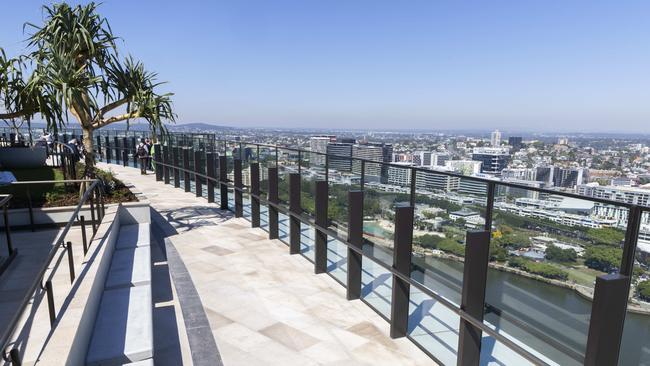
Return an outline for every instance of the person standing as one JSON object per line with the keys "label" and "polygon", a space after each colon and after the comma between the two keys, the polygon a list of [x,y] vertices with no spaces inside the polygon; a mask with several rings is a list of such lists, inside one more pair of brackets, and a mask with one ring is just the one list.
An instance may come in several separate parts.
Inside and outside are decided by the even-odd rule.
{"label": "person standing", "polygon": [[151,157],[152,145],[151,141],[149,138],[145,138],[145,140],[144,142],[147,153],[147,160],[146,169],[151,170],[153,170],[151,161],[152,161]]}
{"label": "person standing", "polygon": [[146,171],[148,162],[149,151],[146,144],[145,143],[145,139],[143,138],[142,137],[136,151],[140,164],[141,175],[146,175]]}

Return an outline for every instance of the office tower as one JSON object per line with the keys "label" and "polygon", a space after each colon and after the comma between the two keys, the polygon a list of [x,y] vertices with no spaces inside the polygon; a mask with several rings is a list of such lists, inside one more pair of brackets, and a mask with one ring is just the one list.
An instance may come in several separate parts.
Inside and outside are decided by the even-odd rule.
{"label": "office tower", "polygon": [[498,175],[500,174],[502,170],[506,168],[510,159],[509,149],[505,148],[474,148],[472,155],[472,160],[478,161],[482,162],[481,171],[483,173]]}
{"label": "office tower", "polygon": [[520,149],[522,146],[522,137],[514,136],[510,136],[508,139],[508,144],[514,148],[515,149]]}
{"label": "office tower", "polygon": [[554,185],[557,187],[570,188],[574,188],[582,184],[587,181],[588,175],[587,169],[583,168],[555,168],[556,170],[554,173]]}
{"label": "office tower", "polygon": [[[383,162],[384,156],[382,146],[364,145],[357,144],[352,146],[352,157],[355,158],[352,162],[352,172],[361,175],[362,173],[362,167],[361,159],[372,161]],[[373,181],[380,181],[380,177],[382,176],[382,164],[367,162],[365,164],[365,172],[364,172],[366,180]]]}
{"label": "office tower", "polygon": [[350,143],[345,143],[338,142],[334,143],[327,143],[326,151],[329,156],[329,169],[337,170],[343,172],[351,172],[352,162],[351,158],[352,156],[352,149],[353,145]]}

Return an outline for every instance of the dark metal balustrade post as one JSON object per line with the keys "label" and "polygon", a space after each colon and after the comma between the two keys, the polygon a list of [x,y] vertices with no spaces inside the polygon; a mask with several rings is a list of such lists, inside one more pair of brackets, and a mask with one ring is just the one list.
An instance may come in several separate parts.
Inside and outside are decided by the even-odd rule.
{"label": "dark metal balustrade post", "polygon": [[30,223],[30,228],[33,233],[35,230],[35,224],[33,210],[33,205],[29,186],[27,186],[26,189],[26,193],[28,204],[28,208]]}
{"label": "dark metal balustrade post", "polygon": [[219,175],[220,197],[220,207],[223,211],[228,209],[228,189],[227,184],[228,180],[227,175],[227,156],[223,155],[219,157]]}
{"label": "dark metal balustrade post", "polygon": [[[324,228],[328,226],[328,182],[324,180],[315,181],[315,224]],[[327,272],[327,234],[316,228],[315,231],[315,255],[314,259],[315,265],[314,269],[316,274]]]}
{"label": "dark metal balustrade post", "polygon": [[[393,258],[393,268],[404,276],[410,277],[412,254],[413,224],[414,216],[414,206],[396,206]],[[410,284],[397,276],[393,276],[391,307],[390,330],[390,336],[393,338],[403,337],[407,335],[409,310]]]}
{"label": "dark metal balustrade post", "polygon": [[122,139],[123,151],[122,149],[123,162],[123,166],[128,166],[128,161],[129,161],[128,157],[127,138],[128,137],[123,137]]}
{"label": "dark metal balustrade post", "polygon": [[594,292],[584,365],[593,366],[614,366],[618,364],[618,360],[626,312],[630,277],[620,274],[605,274],[597,277]]}
{"label": "dark metal balustrade post", "polygon": [[[485,294],[489,256],[489,249],[490,231],[469,231],[466,235],[465,256],[461,304],[461,309],[471,316],[480,321],[483,320],[485,301]],[[475,328],[472,324],[466,321],[461,318],[460,323],[458,347],[458,365],[466,366],[475,365],[479,365],[482,333],[480,329]]]}
{"label": "dark metal balustrade post", "polygon": [[174,166],[173,171],[174,187],[179,189],[180,185],[180,172],[179,168],[180,164],[179,159],[179,147],[175,146],[172,148],[173,158],[173,166]]}
{"label": "dark metal balustrade post", "polygon": [[215,184],[214,180],[216,179],[215,171],[214,158],[214,153],[208,152],[206,155],[206,165],[207,175],[209,179],[207,181],[207,199],[209,203],[213,203],[215,198]]}
{"label": "dark metal balustrade post", "polygon": [[82,238],[83,250],[84,256],[86,255],[88,250],[87,240],[86,229],[85,218],[82,214],[79,218],[81,227]]}
{"label": "dark metal balustrade post", "polygon": [[52,284],[51,280],[47,280],[45,284],[46,293],[48,304],[49,315],[51,327],[53,327],[55,323],[56,319],[56,313],[54,301],[53,290]]}
{"label": "dark metal balustrade post", "polygon": [[94,199],[93,194],[94,196],[94,191],[89,194],[89,202],[91,214],[91,224],[93,233],[93,237],[96,232],[97,228],[96,227],[96,221],[95,212]]}
{"label": "dark metal balustrade post", "polygon": [[279,239],[278,215],[278,211],[277,207],[272,204],[279,205],[278,182],[278,167],[268,167],[268,201],[273,204],[270,203],[268,209],[269,231],[269,239]]}
{"label": "dark metal balustrade post", "polygon": [[73,283],[75,278],[74,259],[73,254],[72,244],[69,240],[66,244],[66,248],[68,257],[69,270],[70,278],[71,283]]}
{"label": "dark metal balustrade post", "polygon": [[137,148],[138,144],[134,135],[132,138],[131,136],[131,141],[132,145],[131,148],[133,159],[134,167],[138,167],[138,159]]}
{"label": "dark metal balustrade post", "polygon": [[629,277],[632,277],[637,244],[640,228],[642,213],[640,206],[632,205],[629,210],[627,227],[624,244],[620,273]]}
{"label": "dark metal balustrade post", "polygon": [[[359,190],[348,191],[348,243],[360,250],[362,249],[363,243],[363,191]],[[362,255],[350,248],[347,249],[347,261],[348,265],[347,278],[347,300],[359,299],[361,295]]]}
{"label": "dark metal balustrade post", "polygon": [[302,213],[301,202],[301,191],[300,187],[301,183],[301,178],[300,173],[289,173],[289,209],[291,214],[289,215],[290,243],[289,242],[290,250],[290,254],[299,254],[301,249],[300,239],[301,237],[301,221],[293,215],[299,215]]}
{"label": "dark metal balustrade post", "polygon": [[161,163],[162,163],[162,145],[160,144],[155,144],[154,151],[154,157],[155,161],[154,165],[155,169],[156,181],[162,181],[163,179],[163,167]]}
{"label": "dark metal balustrade post", "polygon": [[8,207],[7,208],[8,204],[3,207],[3,213],[4,227],[6,238],[7,247],[8,253],[10,256],[16,253],[17,250],[13,247],[11,236],[11,230],[9,222]]}
{"label": "dark metal balustrade post", "polygon": [[251,223],[252,227],[260,227],[260,201],[259,197],[260,193],[260,182],[259,167],[259,163],[251,163],[250,166],[251,190],[250,194],[251,202]]}
{"label": "dark metal balustrade post", "polygon": [[235,217],[243,217],[243,195],[242,188],[243,190],[242,173],[242,159],[234,159],[234,190],[235,212]]}
{"label": "dark metal balustrade post", "polygon": [[183,166],[184,172],[183,170],[184,190],[186,192],[190,192],[191,190],[190,172],[189,171],[190,167],[190,163],[189,159],[190,153],[189,148],[184,148],[182,149],[183,161]]}
{"label": "dark metal balustrade post", "polygon": [[117,136],[114,136],[113,140],[114,144],[115,159],[115,163],[118,164],[119,162],[120,157],[119,140]]}
{"label": "dark metal balustrade post", "polygon": [[163,174],[164,184],[170,184],[170,171],[169,167],[170,161],[170,149],[169,145],[160,145],[162,150],[163,166],[160,168],[163,170]]}
{"label": "dark metal balustrade post", "polygon": [[106,163],[111,163],[112,157],[110,145],[110,141],[109,136],[105,136],[105,147]]}
{"label": "dark metal balustrade post", "polygon": [[487,197],[485,219],[485,230],[491,233],[492,229],[492,221],[494,201],[496,188],[496,184],[493,182],[487,182]]}
{"label": "dark metal balustrade post", "polygon": [[195,183],[196,197],[202,197],[203,193],[203,187],[202,185],[203,177],[198,174],[204,174],[202,160],[202,156],[203,152],[199,150],[196,151],[194,151],[194,161]]}

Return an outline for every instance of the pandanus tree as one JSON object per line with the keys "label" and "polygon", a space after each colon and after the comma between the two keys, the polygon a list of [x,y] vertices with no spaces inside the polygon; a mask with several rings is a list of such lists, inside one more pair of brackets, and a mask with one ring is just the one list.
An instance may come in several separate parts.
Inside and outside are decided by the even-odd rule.
{"label": "pandanus tree", "polygon": [[18,133],[20,128],[25,122],[29,125],[32,118],[38,113],[49,124],[55,124],[62,119],[62,111],[50,86],[43,83],[36,73],[26,73],[26,63],[28,59],[24,57],[14,58],[8,58],[3,49],[0,48],[0,119]]}
{"label": "pandanus tree", "polygon": [[32,68],[32,75],[25,79],[24,87],[5,88],[5,90],[19,90],[18,94],[29,96],[25,102],[13,103],[4,117],[32,116],[37,113],[42,114],[50,129],[55,130],[59,127],[68,124],[70,115],[78,122],[83,132],[83,144],[86,151],[85,160],[87,174],[92,174],[95,163],[93,131],[113,123],[124,121],[128,124],[134,120],[145,119],[154,133],[165,132],[164,121],[174,122],[175,118],[169,93],[162,94],[157,91],[162,83],[157,81],[157,74],[146,70],[143,64],[130,56],[122,58],[118,53],[115,37],[107,20],[99,14],[95,3],[72,7],[63,2],[50,7],[44,6],[45,21],[43,25],[25,24],[32,32],[28,39],[28,46],[32,52],[26,57]]}

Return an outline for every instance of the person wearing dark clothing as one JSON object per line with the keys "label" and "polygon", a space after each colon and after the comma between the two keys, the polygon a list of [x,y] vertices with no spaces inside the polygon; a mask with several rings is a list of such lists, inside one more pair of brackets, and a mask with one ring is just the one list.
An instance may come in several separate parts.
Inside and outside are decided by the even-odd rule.
{"label": "person wearing dark clothing", "polygon": [[153,170],[152,163],[151,155],[152,143],[149,138],[145,138],[144,144],[147,151],[147,160],[146,169],[151,170]]}
{"label": "person wearing dark clothing", "polygon": [[144,139],[141,139],[136,151],[140,164],[141,174],[144,175],[146,174],[146,169],[147,169],[149,153]]}

